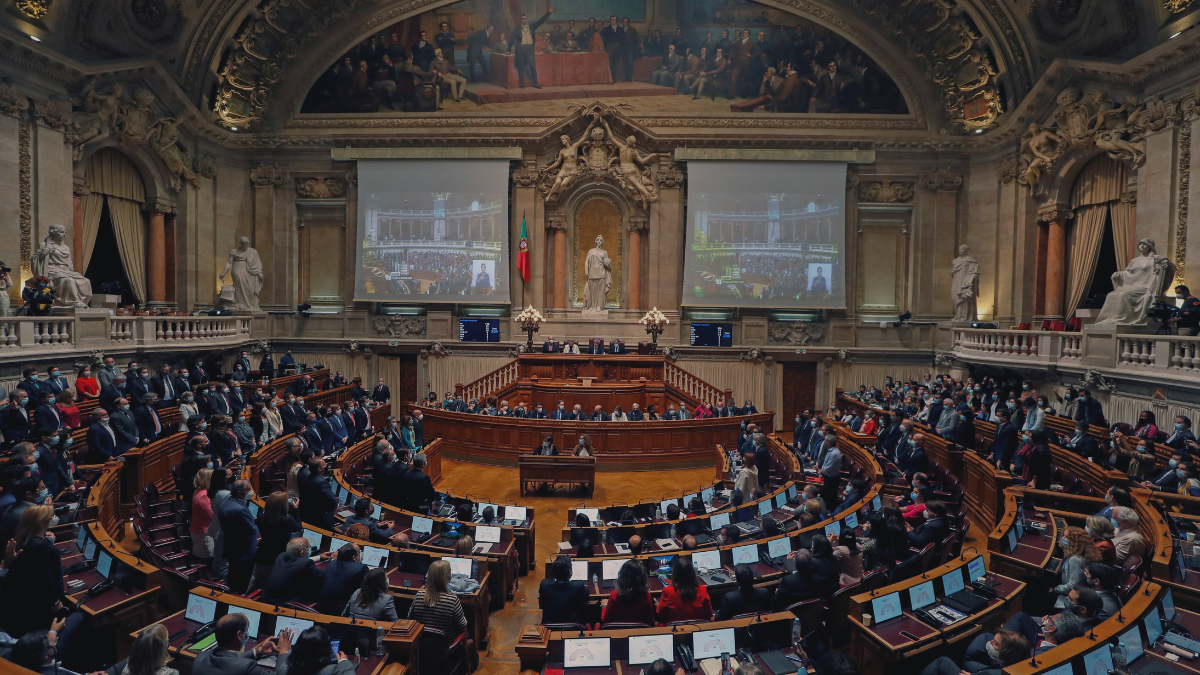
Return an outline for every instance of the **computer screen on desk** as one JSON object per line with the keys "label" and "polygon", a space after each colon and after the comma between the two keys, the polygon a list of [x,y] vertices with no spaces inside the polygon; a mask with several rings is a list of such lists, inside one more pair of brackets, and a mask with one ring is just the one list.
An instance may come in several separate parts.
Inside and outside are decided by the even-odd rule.
{"label": "computer screen on desk", "polygon": [[226,614],[241,614],[246,616],[248,622],[247,633],[248,638],[257,638],[261,617],[261,613],[258,611],[235,606],[230,606]]}
{"label": "computer screen on desk", "polygon": [[468,578],[472,578],[472,560],[468,558],[450,557],[441,558],[450,564],[452,575],[460,575]]}
{"label": "computer screen on desk", "polygon": [[586,516],[590,525],[596,525],[600,519],[599,510],[598,508],[581,508],[576,510],[577,517],[580,514]]}
{"label": "computer screen on desk", "polygon": [[310,550],[319,550],[323,541],[323,535],[312,531],[308,529],[302,529],[302,536],[309,542]]}
{"label": "computer screen on desk", "polygon": [[719,551],[714,550],[712,551],[700,551],[692,554],[692,559],[693,567],[698,570],[717,570],[721,568],[720,557]]}
{"label": "computer screen on desk", "polygon": [[872,599],[872,610],[874,622],[878,624],[899,616],[902,612],[901,601],[899,592],[895,592],[885,596]]}
{"label": "computer screen on desk", "polygon": [[730,512],[714,513],[710,518],[710,528],[715,531],[726,526],[730,523]]}
{"label": "computer screen on desk", "polygon": [[1113,663],[1111,651],[1111,647],[1106,644],[1083,655],[1084,671],[1087,675],[1107,675],[1113,668]]}
{"label": "computer screen on desk", "polygon": [[969,581],[974,581],[986,577],[986,565],[983,557],[979,556],[971,560],[968,564]]}
{"label": "computer screen on desk", "polygon": [[1153,607],[1148,611],[1144,622],[1146,630],[1147,643],[1153,644],[1162,636],[1162,625],[1157,608]]}
{"label": "computer screen on desk", "polygon": [[933,603],[936,599],[933,580],[928,580],[909,589],[910,598],[910,602],[912,609],[920,609]]}
{"label": "computer screen on desk", "polygon": [[791,551],[791,542],[790,538],[785,536],[767,542],[769,557],[778,559],[786,557]]}
{"label": "computer screen on desk", "polygon": [[700,494],[702,500],[705,504],[709,504],[712,500],[715,493],[714,488],[709,487],[702,490]]}
{"label": "computer screen on desk", "polygon": [[572,561],[572,570],[571,581],[581,581],[586,582],[588,579],[588,563],[585,561]]}
{"label": "computer screen on desk", "polygon": [[412,517],[411,529],[412,531],[424,534],[431,533],[433,521],[428,518],[417,516]]}
{"label": "computer screen on desk", "polygon": [[699,631],[693,634],[693,644],[694,658],[698,661],[702,659],[719,657],[723,654],[736,654],[735,632],[733,628],[704,631]]}
{"label": "computer screen on desk", "polygon": [[958,568],[949,571],[942,575],[942,582],[945,595],[950,595],[964,589],[963,573],[962,568]]}
{"label": "computer screen on desk", "polygon": [[516,523],[524,523],[527,517],[527,511],[526,507],[518,506],[505,506],[504,519],[507,521],[512,521]]}
{"label": "computer screen on desk", "polygon": [[216,615],[217,601],[212,598],[202,596],[192,593],[189,597],[185,615],[187,619],[200,623],[208,623],[216,620]]}
{"label": "computer screen on desk", "polygon": [[1125,645],[1127,652],[1127,663],[1131,663],[1142,655],[1144,651],[1140,629],[1136,625],[1120,636],[1119,642]]}
{"label": "computer screen on desk", "polygon": [[603,580],[608,581],[616,580],[621,566],[629,559],[621,558],[619,559],[606,559],[602,561],[602,576]]}
{"label": "computer screen on desk", "polygon": [[107,579],[110,577],[110,574],[113,563],[113,558],[107,551],[101,550],[97,561],[96,570],[101,576]]}
{"label": "computer screen on desk", "polygon": [[758,562],[759,557],[757,544],[750,544],[739,546],[732,549],[732,560],[734,565],[743,564],[752,564]]}
{"label": "computer screen on desk", "polygon": [[281,616],[276,618],[275,637],[279,636],[283,630],[288,629],[292,630],[292,639],[294,640],[305,630],[314,626],[314,621]]}
{"label": "computer screen on desk", "polygon": [[601,667],[607,668],[611,665],[610,648],[610,638],[570,638],[564,639],[564,667],[568,669],[590,667],[596,668]]}
{"label": "computer screen on desk", "polygon": [[365,546],[362,550],[362,563],[368,567],[382,567],[386,565],[389,550],[382,548],[370,546]]}
{"label": "computer screen on desk", "polygon": [[643,665],[652,663],[658,659],[663,659],[670,663],[674,662],[673,643],[673,638],[671,634],[657,635],[632,636],[628,637],[628,660],[631,665]]}
{"label": "computer screen on desk", "polygon": [[475,538],[478,543],[496,543],[500,542],[501,536],[501,528],[493,526],[478,525],[475,531]]}

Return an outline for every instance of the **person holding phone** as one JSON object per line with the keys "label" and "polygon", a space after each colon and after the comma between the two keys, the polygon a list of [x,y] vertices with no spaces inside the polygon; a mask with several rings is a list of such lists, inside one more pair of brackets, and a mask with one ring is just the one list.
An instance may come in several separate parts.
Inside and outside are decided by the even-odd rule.
{"label": "person holding phone", "polygon": [[275,675],[348,675],[354,672],[355,664],[340,650],[335,652],[328,632],[323,626],[317,625],[303,631],[291,646],[291,650],[278,654],[275,670]]}

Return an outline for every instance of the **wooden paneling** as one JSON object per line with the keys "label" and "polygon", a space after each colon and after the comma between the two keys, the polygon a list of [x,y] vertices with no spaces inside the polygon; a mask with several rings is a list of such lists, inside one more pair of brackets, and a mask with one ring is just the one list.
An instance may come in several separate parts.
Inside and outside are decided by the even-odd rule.
{"label": "wooden paneling", "polygon": [[906,283],[908,238],[907,224],[911,217],[911,210],[891,212],[860,212],[860,223],[858,233],[857,273],[855,286],[857,293],[856,306],[859,311],[899,313],[903,308]]}
{"label": "wooden paneling", "polygon": [[781,427],[788,430],[794,426],[794,417],[806,407],[815,407],[816,396],[817,364],[813,362],[783,362],[782,394],[782,408]]}

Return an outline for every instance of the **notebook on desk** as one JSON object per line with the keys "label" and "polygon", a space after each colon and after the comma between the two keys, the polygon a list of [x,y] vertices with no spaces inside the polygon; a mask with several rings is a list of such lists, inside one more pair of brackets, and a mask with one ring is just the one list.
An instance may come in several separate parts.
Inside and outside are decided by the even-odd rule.
{"label": "notebook on desk", "polygon": [[943,599],[943,604],[966,614],[974,614],[985,608],[989,603],[988,599],[973,593],[969,590],[965,589],[950,595]]}

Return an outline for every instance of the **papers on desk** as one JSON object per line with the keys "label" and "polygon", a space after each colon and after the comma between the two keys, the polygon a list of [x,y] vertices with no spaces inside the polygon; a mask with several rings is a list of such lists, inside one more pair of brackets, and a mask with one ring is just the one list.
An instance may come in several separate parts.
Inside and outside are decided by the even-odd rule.
{"label": "papers on desk", "polygon": [[[703,675],[720,675],[722,671],[722,658],[708,658],[699,663]],[[735,672],[739,666],[738,662],[736,658],[730,657],[730,663],[731,667]]]}
{"label": "papers on desk", "polygon": [[662,550],[678,550],[679,546],[671,539],[663,538],[665,539],[656,539],[655,542]]}
{"label": "papers on desk", "polygon": [[630,551],[628,543],[619,543],[615,545],[616,551],[620,554],[628,554]]}
{"label": "papers on desk", "polygon": [[257,664],[262,667],[275,669],[277,662],[277,656],[273,654],[257,660]]}
{"label": "papers on desk", "polygon": [[558,549],[561,551],[565,551],[573,547],[570,542],[564,542],[560,541],[558,544]]}
{"label": "papers on desk", "polygon": [[951,625],[967,618],[967,615],[944,605],[940,604],[929,610],[928,613],[944,625]]}

